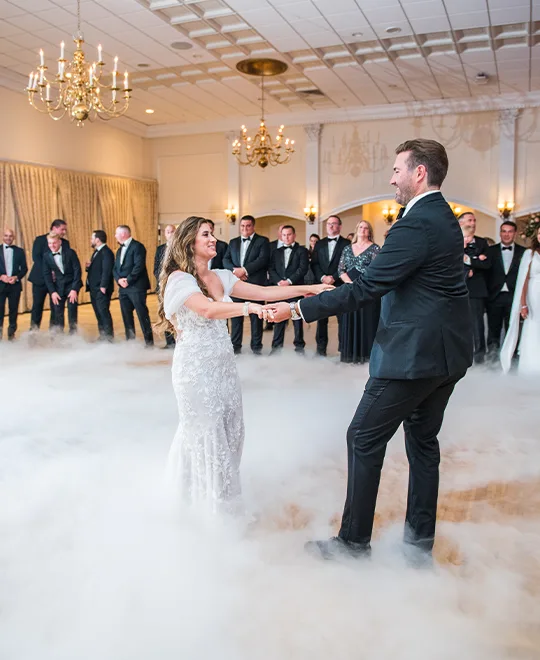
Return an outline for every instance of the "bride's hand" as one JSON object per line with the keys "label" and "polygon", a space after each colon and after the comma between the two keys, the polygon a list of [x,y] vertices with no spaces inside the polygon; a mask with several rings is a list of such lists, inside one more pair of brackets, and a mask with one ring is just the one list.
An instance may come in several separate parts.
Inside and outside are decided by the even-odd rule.
{"label": "bride's hand", "polygon": [[325,291],[329,291],[335,289],[335,286],[328,284],[318,284],[316,285],[312,285],[307,287],[308,291],[305,295],[305,297],[309,297],[317,295]]}
{"label": "bride's hand", "polygon": [[250,303],[248,309],[250,314],[255,314],[261,319],[267,321],[273,321],[273,310],[266,308],[259,304],[255,303]]}
{"label": "bride's hand", "polygon": [[521,316],[524,320],[527,319],[529,312],[528,306],[526,305],[522,305],[520,310]]}

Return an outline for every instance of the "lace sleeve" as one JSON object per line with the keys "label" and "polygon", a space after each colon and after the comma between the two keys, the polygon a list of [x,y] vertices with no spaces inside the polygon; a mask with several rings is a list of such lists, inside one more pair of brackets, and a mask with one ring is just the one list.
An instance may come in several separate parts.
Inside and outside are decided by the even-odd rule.
{"label": "lace sleeve", "polygon": [[344,272],[346,272],[347,271],[346,258],[348,250],[351,249],[347,244],[343,250],[340,259],[338,267],[338,273],[340,277]]}
{"label": "lace sleeve", "polygon": [[176,271],[170,275],[166,285],[164,297],[164,309],[166,318],[170,321],[174,315],[178,312],[187,299],[192,295],[198,293],[202,293],[195,278],[191,275],[180,271]]}

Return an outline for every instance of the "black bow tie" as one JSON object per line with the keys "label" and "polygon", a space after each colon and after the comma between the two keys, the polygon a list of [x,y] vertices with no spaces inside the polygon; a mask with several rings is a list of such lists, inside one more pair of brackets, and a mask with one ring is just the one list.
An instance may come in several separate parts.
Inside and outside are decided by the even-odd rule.
{"label": "black bow tie", "polygon": [[5,245],[3,246],[7,249],[13,249],[13,246],[11,245]]}
{"label": "black bow tie", "polygon": [[397,217],[396,215],[396,220],[399,220],[403,215],[406,207],[401,207],[398,212]]}
{"label": "black bow tie", "polygon": [[53,253],[55,252],[51,253],[54,255],[52,256],[61,256],[61,252],[57,252]]}
{"label": "black bow tie", "polygon": [[502,249],[503,251],[506,250],[512,251],[512,246],[502,246]]}
{"label": "black bow tie", "polygon": [[284,250],[285,249],[293,250],[292,249],[293,246],[284,246]]}
{"label": "black bow tie", "polygon": [[248,242],[252,239],[249,237],[247,238],[242,238],[242,242]]}
{"label": "black bow tie", "polygon": [[328,238],[328,241],[331,242],[337,242],[338,238],[337,237],[335,238]]}

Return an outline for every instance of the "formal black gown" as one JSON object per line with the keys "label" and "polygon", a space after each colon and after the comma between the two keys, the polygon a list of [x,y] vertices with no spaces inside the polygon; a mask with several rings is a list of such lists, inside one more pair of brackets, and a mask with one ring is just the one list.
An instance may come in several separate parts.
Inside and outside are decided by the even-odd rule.
{"label": "formal black gown", "polygon": [[[369,360],[380,316],[380,301],[366,305],[357,311],[344,313],[342,317],[340,342],[341,350],[341,361],[349,363],[363,363]],[[373,244],[357,256],[354,255],[351,245],[347,245],[343,250],[338,269],[339,275],[346,273],[354,280],[363,274],[380,249],[379,245]],[[347,284],[343,286],[351,286]]]}

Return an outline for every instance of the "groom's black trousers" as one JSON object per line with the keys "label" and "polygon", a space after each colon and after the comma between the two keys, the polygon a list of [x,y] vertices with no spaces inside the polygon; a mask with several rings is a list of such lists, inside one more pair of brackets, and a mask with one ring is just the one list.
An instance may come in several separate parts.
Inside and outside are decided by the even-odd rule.
{"label": "groom's black trousers", "polygon": [[404,426],[406,450],[409,463],[409,482],[405,529],[405,542],[413,544],[426,551],[431,551],[434,541],[438,493],[440,452],[437,436],[443,422],[444,412],[455,385],[464,374],[459,376],[406,380],[397,380],[370,378],[347,433],[348,459],[348,482],[346,502],[339,536],[347,541],[368,545],[371,539],[379,482],[387,444],[402,422]]}

